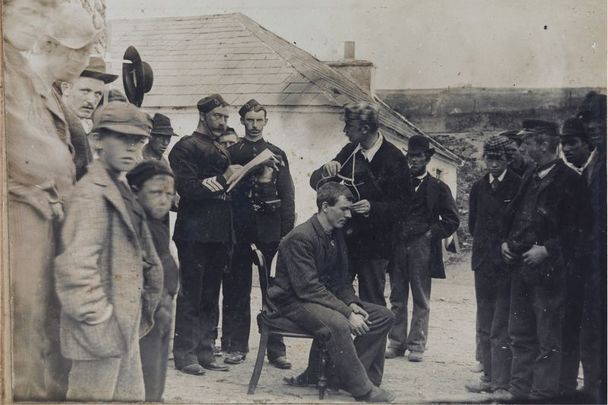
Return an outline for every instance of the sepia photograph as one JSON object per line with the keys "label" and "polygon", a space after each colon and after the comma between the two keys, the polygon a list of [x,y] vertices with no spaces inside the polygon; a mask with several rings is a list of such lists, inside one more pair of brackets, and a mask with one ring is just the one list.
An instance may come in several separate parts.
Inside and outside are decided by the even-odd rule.
{"label": "sepia photograph", "polygon": [[607,404],[607,109],[607,4],[605,0],[168,0],[2,0],[2,43],[0,169],[1,276],[0,403],[132,403],[203,404],[236,403],[292,404],[327,403],[520,403]]}

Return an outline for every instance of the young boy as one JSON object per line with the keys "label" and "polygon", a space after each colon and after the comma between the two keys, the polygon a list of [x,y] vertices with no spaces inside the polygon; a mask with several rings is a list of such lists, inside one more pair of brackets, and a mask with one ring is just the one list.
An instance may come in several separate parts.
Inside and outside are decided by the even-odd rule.
{"label": "young boy", "polygon": [[151,232],[155,247],[162,264],[164,277],[164,287],[162,297],[154,318],[155,324],[151,331],[140,340],[140,349],[145,389],[146,393],[145,397],[147,402],[161,402],[165,384],[171,328],[173,299],[177,291],[178,283],[178,267],[169,249],[170,241],[170,234],[168,216],[175,194],[174,174],[166,164],[158,160],[147,160],[140,163],[126,175],[127,180],[138,201],[146,212],[146,221]]}
{"label": "young boy", "polygon": [[119,175],[135,167],[151,129],[151,121],[148,115],[129,103],[121,102],[110,102],[97,111],[94,117],[93,138],[99,157],[89,168],[88,172],[76,186],[72,198],[67,207],[65,222],[61,235],[62,251],[55,260],[55,278],[57,293],[62,306],[60,333],[62,354],[72,361],[68,385],[67,399],[81,401],[143,401],[145,397],[138,339],[149,331],[153,324],[153,316],[162,291],[162,267],[154,248],[151,234],[145,222],[145,213]]}
{"label": "young boy", "polygon": [[479,382],[464,385],[467,390],[473,392],[494,392],[505,395],[509,387],[511,360],[511,356],[508,332],[508,325],[510,301],[510,274],[503,261],[500,251],[502,222],[508,205],[515,196],[521,183],[521,178],[509,168],[508,150],[511,140],[501,135],[494,135],[484,143],[483,154],[488,173],[474,183],[471,189],[469,201],[469,230],[473,237],[472,269],[475,273],[475,287],[477,306],[477,333],[483,373]]}

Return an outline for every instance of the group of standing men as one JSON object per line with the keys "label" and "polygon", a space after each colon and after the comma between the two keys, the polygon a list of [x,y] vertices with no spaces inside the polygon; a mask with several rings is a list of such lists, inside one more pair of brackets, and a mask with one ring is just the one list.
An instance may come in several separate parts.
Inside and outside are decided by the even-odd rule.
{"label": "group of standing men", "polygon": [[522,401],[543,401],[576,395],[579,361],[583,366],[585,399],[599,403],[606,402],[605,364],[606,204],[606,96],[591,92],[586,97],[577,116],[566,120],[560,131],[556,123],[539,120],[524,120],[521,130],[509,131],[490,137],[484,144],[484,157],[488,173],[472,185],[469,201],[469,228],[473,237],[472,268],[475,272],[478,350],[483,372],[479,382],[465,385],[472,392],[491,392],[496,399]]}

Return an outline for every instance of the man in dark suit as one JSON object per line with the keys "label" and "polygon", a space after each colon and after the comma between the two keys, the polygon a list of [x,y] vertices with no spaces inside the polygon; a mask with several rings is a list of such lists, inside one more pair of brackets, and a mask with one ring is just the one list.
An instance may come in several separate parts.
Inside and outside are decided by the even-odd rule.
{"label": "man in dark suit", "polygon": [[153,127],[151,133],[151,138],[148,144],[145,145],[143,150],[142,155],[145,160],[157,160],[162,162],[168,166],[169,164],[164,156],[165,153],[171,141],[172,137],[178,136],[174,131],[169,118],[165,115],[157,112],[153,117]]}
{"label": "man in dark suit", "polygon": [[113,74],[107,73],[104,60],[99,57],[91,56],[88,67],[81,73],[80,77],[70,83],[66,82],[61,82],[61,90],[65,116],[69,127],[71,142],[74,148],[74,161],[76,168],[76,178],[80,179],[86,172],[86,167],[92,162],[93,158],[88,136],[92,126],[92,115],[102,99],[104,86],[115,81],[118,76]]}
{"label": "man in dark suit", "polygon": [[345,124],[344,131],[350,142],[344,146],[334,159],[313,172],[309,183],[315,190],[326,181],[341,181],[351,189],[356,201],[351,209],[354,214],[346,232],[353,275],[358,277],[359,296],[365,301],[386,306],[384,295],[387,263],[391,253],[391,245],[390,236],[397,213],[406,210],[411,193],[409,170],[406,159],[402,152],[379,132],[379,114],[377,106],[364,102],[345,105]]}
{"label": "man in dark suit", "polygon": [[[279,244],[276,277],[268,292],[268,296],[281,314],[318,339],[324,341],[339,380],[339,385],[359,400],[370,402],[391,402],[394,398],[393,394],[379,387],[383,376],[386,335],[392,324],[393,316],[387,308],[363,301],[355,295],[351,282],[347,249],[342,229],[351,216],[352,194],[346,186],[333,182],[329,182],[320,187],[317,193],[318,213],[289,233]],[[302,385],[316,382],[318,371],[314,364],[309,364],[307,371],[287,382]],[[310,359],[314,363],[317,358],[311,354]],[[313,342],[313,350],[318,344]],[[356,336],[353,342],[351,334]]]}
{"label": "man in dark suit", "polygon": [[176,242],[181,269],[181,289],[177,301],[175,334],[173,350],[176,368],[186,373],[199,375],[204,373],[203,368],[225,372],[229,368],[215,363],[213,352],[213,338],[222,276],[229,263],[229,258],[234,238],[231,207],[227,190],[227,179],[241,166],[231,165],[228,151],[216,140],[225,131],[228,114],[227,104],[220,95],[215,94],[201,99],[197,104],[199,112],[199,123],[194,133],[179,140],[169,153],[169,160],[176,177],[177,189],[180,199],[173,238]]}
{"label": "man in dark suit", "polygon": [[587,203],[585,182],[558,157],[559,135],[555,123],[537,120],[524,120],[522,134],[522,151],[538,165],[522,179],[522,187],[509,207],[506,217],[505,239],[500,248],[506,263],[512,265],[511,292],[511,310],[509,322],[509,335],[512,343],[511,394],[514,400],[548,400],[558,395],[562,354],[562,334],[567,277],[577,260],[577,247],[586,231],[585,226],[580,219],[580,213]]}
{"label": "man in dark suit", "polygon": [[475,274],[475,290],[477,306],[477,332],[480,357],[483,367],[483,374],[479,382],[464,385],[470,392],[496,392],[496,395],[504,395],[509,387],[510,380],[511,354],[508,333],[508,325],[510,301],[510,274],[503,261],[500,252],[503,219],[508,205],[517,193],[522,179],[508,168],[507,149],[512,141],[502,135],[496,135],[489,138],[484,144],[483,155],[488,173],[474,183],[471,189],[469,199],[469,230],[473,238],[471,266]]}
{"label": "man in dark suit", "polygon": [[[238,143],[227,149],[234,164],[244,165],[268,148],[281,162],[275,166],[264,165],[242,180],[231,193],[236,241],[231,268],[223,278],[222,350],[229,353],[224,361],[229,364],[238,364],[243,362],[247,353],[250,330],[252,271],[252,258],[250,244],[254,242],[263,253],[267,263],[271,263],[281,238],[293,228],[295,219],[294,186],[285,152],[263,138],[263,130],[268,121],[266,108],[252,98],[238,111],[245,129],[245,137]],[[268,347],[268,356],[270,363],[279,368],[288,369],[291,365],[286,358],[285,346],[279,336],[271,336]]]}
{"label": "man in dark suit", "polygon": [[[390,268],[391,296],[390,295],[391,309],[395,315],[396,321],[389,335],[389,344],[386,354],[387,359],[405,355],[405,349],[409,350],[408,361],[422,362],[428,336],[428,327],[430,311],[431,278],[445,278],[441,241],[455,232],[459,225],[458,213],[454,199],[448,186],[428,173],[426,168],[434,152],[425,136],[415,135],[409,138],[407,160],[410,166],[411,180],[414,192],[410,202],[409,210],[403,212],[397,222],[394,233],[395,245],[394,255]],[[410,288],[412,292],[413,302],[413,310],[409,333],[407,333],[408,319],[407,303]]]}

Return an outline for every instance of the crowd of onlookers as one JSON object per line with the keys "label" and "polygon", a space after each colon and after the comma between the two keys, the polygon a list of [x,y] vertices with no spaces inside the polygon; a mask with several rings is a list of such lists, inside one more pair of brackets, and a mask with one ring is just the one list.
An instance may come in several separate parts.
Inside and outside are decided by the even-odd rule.
{"label": "crowd of onlookers", "polygon": [[[159,113],[150,116],[107,85],[117,79],[93,53],[101,29],[81,6],[54,0],[3,0],[5,115],[8,179],[9,258],[12,305],[12,386],[15,400],[162,401],[171,341],[175,367],[184,373],[200,375],[243,363],[249,351],[253,254],[252,243],[277,270],[267,294],[273,309],[266,315],[314,336],[307,370],[284,381],[297,387],[321,383],[322,353],[329,353],[328,382],[367,402],[391,402],[395,396],[380,387],[385,361],[407,355],[409,362],[423,362],[429,330],[431,278],[445,278],[442,242],[459,228],[458,211],[449,187],[426,170],[434,152],[433,141],[422,135],[411,136],[406,156],[382,133],[378,107],[364,100],[344,106],[346,145],[310,176],[310,184],[317,192],[317,214],[295,227],[294,185],[285,151],[263,138],[269,118],[267,109],[253,98],[237,110],[245,133],[240,139],[227,124],[230,108],[218,93],[198,100],[199,119],[193,134],[181,137],[164,157],[175,134],[169,117]],[[488,172],[471,187],[468,225],[473,236],[472,268],[475,272],[478,359],[483,372],[479,381],[465,386],[471,392],[488,392],[501,401],[545,401],[576,393],[579,362],[583,365],[586,400],[606,401],[606,95],[588,93],[576,117],[568,118],[560,129],[556,123],[532,119],[523,121],[522,128],[492,136],[484,143],[483,155]],[[271,334],[267,354],[270,364],[281,369],[291,368],[282,338]],[[270,151],[268,157],[241,178],[244,165]],[[384,292],[388,273],[391,289],[389,311]],[[174,230],[170,229],[169,210],[178,212]],[[169,249],[171,236],[177,245],[178,263]],[[411,292],[413,306],[409,320],[408,301]]]}

